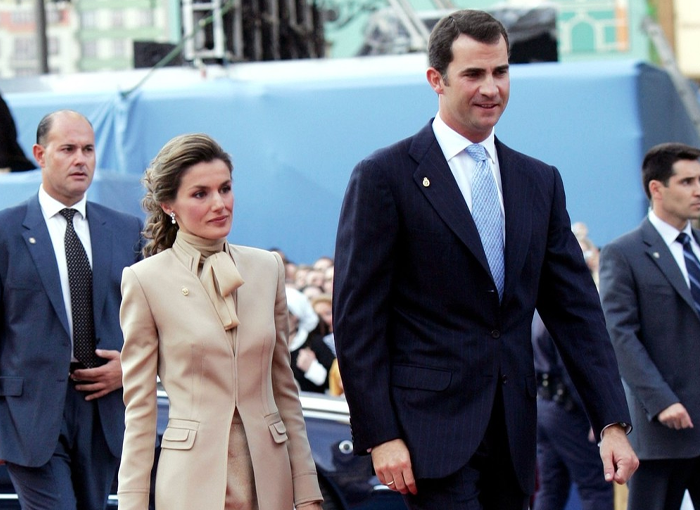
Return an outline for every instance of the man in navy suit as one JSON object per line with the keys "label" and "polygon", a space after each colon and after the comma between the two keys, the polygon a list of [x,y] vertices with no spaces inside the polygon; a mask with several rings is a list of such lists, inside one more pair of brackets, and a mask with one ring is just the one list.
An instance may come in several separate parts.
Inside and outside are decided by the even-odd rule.
{"label": "man in navy suit", "polygon": [[[601,449],[601,477],[625,483],[638,463],[626,437],[629,417],[614,355],[606,330],[597,292],[569,223],[561,177],[555,168],[508,148],[494,136],[494,128],[507,104],[509,93],[508,39],[504,26],[485,12],[467,10],[453,13],[438,22],[430,38],[427,80],[440,99],[438,115],[417,134],[366,157],[353,171],[341,211],[336,248],[334,312],[338,358],[350,411],[356,453],[370,452],[379,480],[403,494],[410,509],[525,509],[535,484],[536,384],[531,341],[531,322],[536,307],[555,340],[588,413]],[[471,180],[477,170],[491,179],[491,195],[501,224],[482,239],[472,213],[472,204],[485,198]],[[464,151],[477,142],[487,152],[486,167]]]}
{"label": "man in navy suit", "polygon": [[[119,323],[121,270],[140,259],[141,222],[138,218],[111,210],[86,200],[85,194],[92,181],[96,162],[94,132],[88,120],[79,113],[64,110],[47,115],[39,124],[33,154],[42,170],[42,183],[38,194],[22,204],[0,211],[0,391],[0,458],[5,461],[23,509],[40,510],[94,510],[106,507],[108,494],[120,459],[124,428],[124,406],[122,401],[120,351],[123,339]],[[61,210],[72,208],[72,224],[90,264],[92,276],[92,327],[95,335],[90,334],[96,348],[93,369],[82,366],[73,347],[75,319],[72,310],[65,241],[68,222]]]}
{"label": "man in navy suit", "polygon": [[640,458],[639,470],[629,485],[628,510],[678,510],[687,489],[696,508],[700,508],[700,429],[693,426],[700,421],[700,372],[697,367],[700,356],[700,271],[697,260],[700,255],[700,233],[689,221],[700,219],[700,149],[678,143],[665,143],[654,147],[647,152],[642,165],[642,180],[652,208],[639,227],[606,245],[601,254],[600,282],[603,307],[627,395],[634,429],[629,438]]}

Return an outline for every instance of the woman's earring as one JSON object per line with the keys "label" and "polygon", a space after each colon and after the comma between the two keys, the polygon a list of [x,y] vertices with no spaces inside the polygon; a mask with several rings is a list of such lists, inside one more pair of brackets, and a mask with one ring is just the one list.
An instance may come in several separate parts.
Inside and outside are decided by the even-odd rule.
{"label": "woman's earring", "polygon": [[174,212],[171,212],[170,215],[171,220],[172,224],[176,224],[176,217]]}

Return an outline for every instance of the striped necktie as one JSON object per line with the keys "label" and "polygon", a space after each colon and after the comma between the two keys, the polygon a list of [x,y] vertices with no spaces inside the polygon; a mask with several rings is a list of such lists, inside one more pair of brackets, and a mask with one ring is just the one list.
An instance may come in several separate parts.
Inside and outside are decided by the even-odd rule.
{"label": "striped necktie", "polygon": [[691,292],[697,312],[700,314],[700,263],[692,249],[692,244],[690,236],[682,231],[677,237],[677,241],[683,245],[683,251],[686,268],[689,278]]}
{"label": "striped necktie", "polygon": [[467,146],[466,151],[476,162],[476,169],[472,186],[472,215],[481,239],[492,276],[498,291],[499,299],[502,299],[505,275],[504,260],[503,219],[496,183],[493,177],[484,147],[478,143]]}

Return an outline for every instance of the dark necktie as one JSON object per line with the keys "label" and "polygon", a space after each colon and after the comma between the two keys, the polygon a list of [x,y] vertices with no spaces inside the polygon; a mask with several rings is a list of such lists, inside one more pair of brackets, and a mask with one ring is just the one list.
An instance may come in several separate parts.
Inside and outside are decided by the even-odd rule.
{"label": "dark necktie", "polygon": [[487,160],[485,148],[479,144],[471,144],[465,150],[477,162],[472,187],[472,216],[478,230],[493,279],[498,291],[499,300],[503,295],[505,273],[504,264],[503,219],[496,183]]}
{"label": "dark necktie", "polygon": [[696,309],[700,314],[700,263],[692,249],[692,245],[690,236],[682,231],[678,236],[677,239],[683,246],[683,253],[690,284],[690,288]]}
{"label": "dark necktie", "polygon": [[65,248],[69,281],[73,327],[73,350],[75,358],[89,368],[100,365],[100,360],[95,353],[95,336],[93,312],[92,285],[92,272],[86,252],[74,229],[73,218],[77,210],[65,208],[59,213],[66,218],[67,224],[65,236]]}

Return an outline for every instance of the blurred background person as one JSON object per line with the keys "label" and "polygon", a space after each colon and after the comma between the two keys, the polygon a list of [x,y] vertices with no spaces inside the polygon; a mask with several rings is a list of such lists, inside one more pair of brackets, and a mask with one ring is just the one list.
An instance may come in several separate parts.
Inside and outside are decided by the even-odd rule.
{"label": "blurred background person", "polygon": [[285,252],[279,248],[274,247],[269,249],[269,251],[277,253],[281,258],[285,267],[285,281],[289,284],[293,283],[297,267],[296,264],[288,259]]}
{"label": "blurred background person", "polygon": [[307,285],[307,275],[312,268],[312,266],[308,264],[298,264],[295,271],[294,276],[293,287],[298,290],[302,288]]}
{"label": "blurred background person", "polygon": [[[321,294],[312,300],[312,305],[322,322],[326,325],[328,332],[323,338],[324,342],[336,357],[335,343],[333,331],[332,298],[332,294]],[[335,358],[329,370],[329,394],[333,396],[338,396],[342,395],[344,391],[337,360]]]}
{"label": "blurred background person", "polygon": [[291,356],[291,363],[295,378],[301,390],[319,393],[324,393],[329,389],[328,374],[335,356],[323,339],[324,335],[319,327],[320,319],[318,315],[314,310],[308,298],[303,293],[292,288],[286,287],[289,315],[289,348]]}
{"label": "blurred background person", "polygon": [[313,267],[314,269],[322,271],[322,272],[329,268],[333,266],[334,262],[333,258],[326,256],[321,256],[314,262]]}
{"label": "blurred background person", "polygon": [[145,260],[124,270],[122,282],[123,302],[120,318],[125,337],[122,353],[126,410],[124,453],[119,473],[119,510],[147,510],[156,436],[156,383],[158,375],[170,401],[168,426],[163,435],[155,485],[156,508],[171,510],[198,508],[235,510],[286,509],[321,510],[322,499],[311,454],[287,346],[288,325],[283,262],[276,253],[227,243],[233,216],[232,165],[229,155],[211,138],[200,133],[175,137],[163,147],[147,170],[143,180],[147,192],[142,204],[147,212]]}
{"label": "blurred background person", "polygon": [[[535,497],[533,510],[564,510],[573,485],[576,485],[583,510],[613,510],[615,488],[606,482],[600,470],[600,455],[591,426],[582,403],[551,336],[545,327],[538,313],[534,314],[532,329],[534,360],[538,386],[537,413],[537,461],[539,485]],[[598,278],[598,249],[588,237],[588,229],[584,223],[579,222],[572,224],[572,229],[578,240],[586,263],[597,286]]]}
{"label": "blurred background person", "polygon": [[0,173],[15,172],[35,169],[35,166],[25,155],[17,140],[17,132],[15,122],[11,112],[8,106],[0,93]]}
{"label": "blurred background person", "polygon": [[600,453],[584,408],[550,334],[546,329],[539,315],[535,313],[532,329],[534,360],[538,386],[537,411],[537,463],[539,484],[535,495],[533,510],[564,510],[573,485],[577,487],[582,510],[612,510],[614,499],[613,486],[606,482],[600,468]]}
{"label": "blurred background person", "polygon": [[324,281],[323,288],[325,293],[332,295],[333,293],[334,270],[334,266],[331,266],[326,269],[324,276]]}

